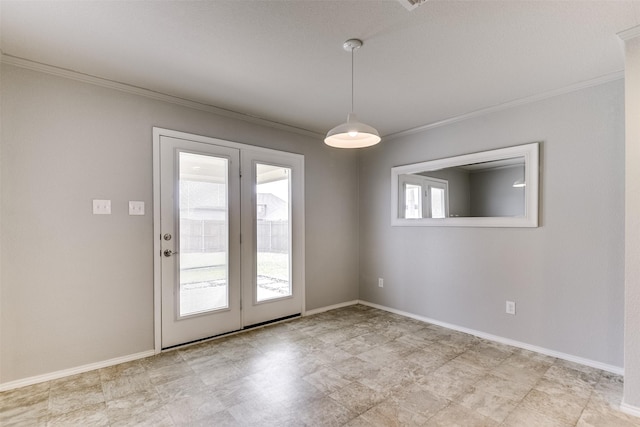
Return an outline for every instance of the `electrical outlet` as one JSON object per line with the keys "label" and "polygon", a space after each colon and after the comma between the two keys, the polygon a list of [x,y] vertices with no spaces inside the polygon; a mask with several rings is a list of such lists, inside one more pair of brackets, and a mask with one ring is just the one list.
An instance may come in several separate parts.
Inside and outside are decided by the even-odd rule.
{"label": "electrical outlet", "polygon": [[378,286],[381,288],[383,288],[384,284],[383,278],[378,278]]}
{"label": "electrical outlet", "polygon": [[516,313],[516,303],[513,301],[506,301],[506,310],[505,310],[507,314],[515,315]]}

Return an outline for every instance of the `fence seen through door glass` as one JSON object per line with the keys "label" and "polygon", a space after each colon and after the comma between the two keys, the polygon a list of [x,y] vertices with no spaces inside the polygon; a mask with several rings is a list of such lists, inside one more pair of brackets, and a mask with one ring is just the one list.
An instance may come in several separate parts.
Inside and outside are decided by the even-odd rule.
{"label": "fence seen through door glass", "polygon": [[214,156],[180,152],[179,159],[179,222],[180,226],[179,313],[181,317],[228,308],[229,304],[228,273],[228,159]]}
{"label": "fence seen through door glass", "polygon": [[256,302],[291,296],[292,292],[291,281],[291,178],[291,169],[272,165],[256,163],[256,204],[255,208],[256,216]]}

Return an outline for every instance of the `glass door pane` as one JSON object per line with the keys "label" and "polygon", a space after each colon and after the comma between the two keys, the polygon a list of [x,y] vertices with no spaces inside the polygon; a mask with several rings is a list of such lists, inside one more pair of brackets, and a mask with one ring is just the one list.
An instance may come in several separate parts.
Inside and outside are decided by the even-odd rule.
{"label": "glass door pane", "polygon": [[228,235],[229,223],[228,200],[228,159],[214,156],[179,152],[179,240],[180,244],[179,271],[179,317],[189,316],[229,307]]}
{"label": "glass door pane", "polygon": [[408,183],[406,183],[405,188],[405,214],[404,218],[411,219],[422,218],[422,186]]}
{"label": "glass door pane", "polygon": [[431,218],[445,218],[445,188],[429,187],[431,195]]}
{"label": "glass door pane", "polygon": [[291,281],[291,204],[290,200],[291,188],[291,168],[256,163],[256,241],[257,245],[256,262],[256,296],[257,302],[291,296],[292,292]]}

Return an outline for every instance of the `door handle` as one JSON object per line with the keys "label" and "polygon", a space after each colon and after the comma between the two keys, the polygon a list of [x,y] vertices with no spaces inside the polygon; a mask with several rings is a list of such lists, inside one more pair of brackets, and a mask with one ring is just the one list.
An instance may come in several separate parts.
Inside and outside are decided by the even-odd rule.
{"label": "door handle", "polygon": [[178,254],[178,252],[173,252],[173,251],[169,249],[165,249],[163,252],[163,255],[166,257],[170,257],[170,256]]}

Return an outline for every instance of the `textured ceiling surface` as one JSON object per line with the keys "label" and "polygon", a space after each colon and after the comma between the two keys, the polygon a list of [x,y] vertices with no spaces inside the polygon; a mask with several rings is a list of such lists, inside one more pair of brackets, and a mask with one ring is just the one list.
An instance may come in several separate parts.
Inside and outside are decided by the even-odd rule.
{"label": "textured ceiling surface", "polygon": [[640,1],[430,1],[410,12],[395,0],[321,1],[241,1],[1,1],[0,6],[0,46],[4,58],[24,59],[131,85],[322,134],[345,120],[350,108],[351,58],[341,45],[348,38],[361,38],[365,45],[355,52],[355,109],[360,119],[388,135],[611,75],[624,69],[623,45],[616,33],[640,24]]}

